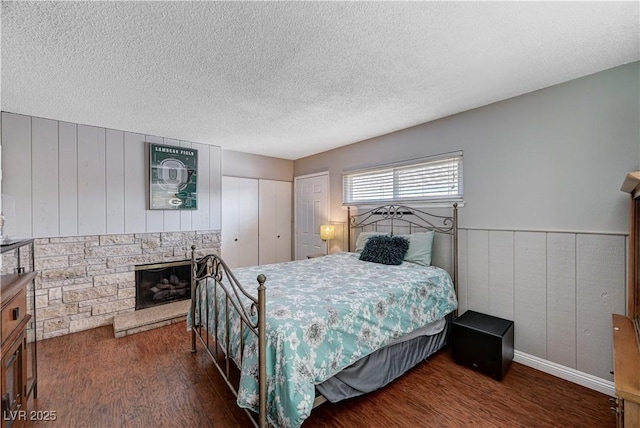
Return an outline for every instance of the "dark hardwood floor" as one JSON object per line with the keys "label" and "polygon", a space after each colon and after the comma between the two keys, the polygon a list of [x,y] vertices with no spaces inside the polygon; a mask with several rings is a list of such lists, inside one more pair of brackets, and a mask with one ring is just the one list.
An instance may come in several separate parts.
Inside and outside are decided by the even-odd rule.
{"label": "dark hardwood floor", "polygon": [[[234,398],[201,347],[195,355],[190,353],[190,337],[184,322],[119,339],[114,339],[112,327],[104,327],[38,342],[39,378],[38,399],[30,402],[30,410],[56,411],[56,422],[27,422],[28,426],[90,427],[247,427],[251,424],[247,416],[235,404]],[[500,383],[492,379],[455,364],[448,351],[443,351],[382,390],[337,404],[326,403],[316,409],[302,427],[615,427],[615,416],[610,412],[607,396],[515,363]]]}

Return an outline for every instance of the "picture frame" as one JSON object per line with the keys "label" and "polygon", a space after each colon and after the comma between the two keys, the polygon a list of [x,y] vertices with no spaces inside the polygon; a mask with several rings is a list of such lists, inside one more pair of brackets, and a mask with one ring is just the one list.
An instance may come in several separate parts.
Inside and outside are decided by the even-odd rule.
{"label": "picture frame", "polygon": [[150,177],[149,196],[149,209],[154,210],[197,210],[197,165],[198,153],[197,149],[152,143],[148,143],[149,147],[149,173]]}

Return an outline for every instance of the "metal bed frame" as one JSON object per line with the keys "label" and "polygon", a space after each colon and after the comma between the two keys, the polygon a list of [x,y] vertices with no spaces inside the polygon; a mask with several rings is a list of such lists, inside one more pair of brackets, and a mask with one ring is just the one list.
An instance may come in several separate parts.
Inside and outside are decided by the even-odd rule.
{"label": "metal bed frame", "polygon": [[[240,318],[241,338],[246,328],[258,337],[259,400],[257,422],[250,410],[244,409],[256,426],[262,428],[267,427],[267,414],[266,343],[266,278],[263,274],[258,275],[257,298],[247,291],[237,279],[221,257],[215,254],[206,255],[200,258],[196,257],[196,245],[191,248],[191,306],[190,311],[192,323],[191,334],[191,352],[196,353],[196,337],[198,338],[221,375],[233,393],[237,397],[238,389],[231,380],[235,364],[231,360],[231,351],[228,333],[224,344],[218,343],[218,303],[213,306],[215,326],[208,326],[210,306],[205,303],[204,318],[196,326],[196,313],[202,314],[201,304],[196,299],[200,284],[205,284],[209,280],[213,280],[220,287],[214,287],[214,302],[217,302],[218,288],[225,294],[224,308],[226,331],[229,331],[229,310],[232,306]],[[348,247],[351,251],[351,232],[359,228],[383,226],[393,232],[395,223],[408,227],[410,233],[421,230],[431,230],[435,232],[452,236],[452,275],[456,297],[457,295],[457,203],[454,203],[452,216],[436,215],[402,205],[385,205],[353,215],[348,207],[349,228],[348,235]],[[251,303],[248,308],[238,304],[243,296],[250,299]],[[314,401],[314,408],[326,400],[321,396]],[[240,359],[243,354],[244,342],[240,342]],[[205,302],[208,302],[208,289],[205,285]],[[223,360],[218,361],[223,352]]]}
{"label": "metal bed frame", "polygon": [[458,257],[457,245],[458,241],[458,203],[452,203],[452,216],[437,215],[403,205],[386,205],[367,210],[358,214],[351,215],[351,207],[347,207],[349,226],[347,238],[349,251],[352,251],[352,231],[370,226],[374,227],[376,230],[381,223],[390,230],[389,234],[393,235],[394,227],[398,223],[408,229],[408,233],[425,230],[452,236],[452,259],[451,274],[456,295],[457,297]]}

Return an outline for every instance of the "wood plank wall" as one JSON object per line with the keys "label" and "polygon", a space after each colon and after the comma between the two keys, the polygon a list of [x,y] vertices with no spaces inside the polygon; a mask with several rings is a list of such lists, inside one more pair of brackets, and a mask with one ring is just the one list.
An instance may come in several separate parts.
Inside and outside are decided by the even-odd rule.
{"label": "wood plank wall", "polygon": [[459,313],[470,309],[515,321],[515,347],[519,351],[611,381],[612,358],[611,313],[625,313],[626,265],[627,237],[623,235],[465,229],[461,229],[459,237]]}
{"label": "wood plank wall", "polygon": [[[220,197],[221,175],[221,151],[220,147],[128,132],[2,112],[2,192],[15,198],[13,234],[20,237],[46,237],[221,229]],[[193,211],[148,210],[149,175],[146,142],[150,142],[198,149],[198,209]]]}

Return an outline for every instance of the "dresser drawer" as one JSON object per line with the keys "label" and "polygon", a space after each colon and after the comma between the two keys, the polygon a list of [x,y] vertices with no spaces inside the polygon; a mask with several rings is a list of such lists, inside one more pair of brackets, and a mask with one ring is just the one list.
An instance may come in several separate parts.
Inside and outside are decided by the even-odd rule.
{"label": "dresser drawer", "polygon": [[27,315],[26,306],[26,290],[22,289],[8,302],[4,304],[1,313],[2,324],[1,341],[2,343],[6,339]]}

